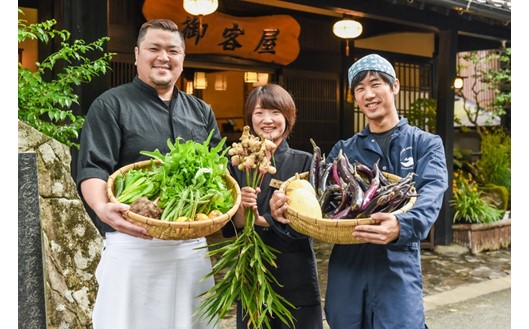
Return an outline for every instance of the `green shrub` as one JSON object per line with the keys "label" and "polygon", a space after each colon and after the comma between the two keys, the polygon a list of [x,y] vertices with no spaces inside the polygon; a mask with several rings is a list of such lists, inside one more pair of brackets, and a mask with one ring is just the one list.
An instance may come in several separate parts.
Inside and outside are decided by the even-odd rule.
{"label": "green shrub", "polygon": [[484,131],[481,141],[481,156],[477,162],[477,166],[485,184],[491,184],[505,186],[510,193],[511,185],[511,138],[503,129],[497,128],[489,131]]}
{"label": "green shrub", "polygon": [[[114,54],[104,52],[103,44],[110,39],[105,36],[91,43],[87,43],[80,39],[68,43],[71,34],[66,30],[55,30],[56,21],[52,19],[41,23],[27,25],[27,20],[18,19],[18,43],[28,39],[37,39],[41,42],[47,43],[57,37],[61,39],[61,48],[38,64],[35,73],[18,63],[18,119],[28,124],[44,134],[53,138],[69,146],[80,147],[76,143],[79,131],[84,121],[84,117],[75,115],[71,109],[73,104],[79,104],[78,97],[74,92],[73,87],[90,82],[93,77],[103,74],[110,68],[109,62]],[[95,52],[101,56],[93,60],[88,57]],[[46,79],[45,76],[55,75],[55,79]],[[19,8],[19,13],[23,13]]]}
{"label": "green shrub", "polygon": [[426,131],[430,132],[435,133],[436,124],[436,120],[437,100],[429,98],[418,98],[410,105],[410,109],[406,116],[410,124],[418,127]]}
{"label": "green shrub", "polygon": [[491,205],[487,199],[483,197],[483,192],[478,188],[478,184],[473,178],[472,174],[463,172],[461,169],[454,172],[453,189],[452,201],[450,202],[454,209],[454,223],[490,223],[501,220],[504,212]]}
{"label": "green shrub", "polygon": [[486,201],[497,209],[506,210],[509,208],[509,193],[508,189],[504,186],[492,184],[488,184],[479,188],[482,192],[482,196]]}
{"label": "green shrub", "polygon": [[471,173],[474,177],[478,177],[477,172],[478,174],[478,169],[475,162],[473,158],[472,150],[467,148],[463,149],[454,148],[453,161],[454,171],[459,169]]}

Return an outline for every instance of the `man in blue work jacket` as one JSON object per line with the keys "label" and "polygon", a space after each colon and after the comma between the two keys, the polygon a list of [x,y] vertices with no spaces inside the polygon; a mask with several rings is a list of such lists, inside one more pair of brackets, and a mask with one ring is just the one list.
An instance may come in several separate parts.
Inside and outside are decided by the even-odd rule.
{"label": "man in blue work jacket", "polygon": [[[332,329],[377,329],[381,328],[404,329],[427,329],[424,316],[422,272],[420,254],[420,241],[425,238],[438,216],[448,184],[448,177],[445,154],[441,138],[409,125],[407,119],[398,115],[395,102],[400,86],[393,67],[387,60],[376,54],[370,54],[355,62],[349,69],[349,81],[356,103],[369,121],[365,129],[348,139],[337,142],[325,160],[329,163],[342,151],[352,164],[357,161],[372,168],[377,161],[380,170],[403,177],[415,172],[414,181],[418,196],[414,205],[408,212],[395,215],[390,213],[375,213],[370,216],[376,221],[376,225],[357,225],[353,234],[355,238],[366,243],[334,245],[329,262],[325,307],[326,320]],[[270,202],[273,218],[284,223],[290,222],[284,216],[286,196],[277,192]]]}

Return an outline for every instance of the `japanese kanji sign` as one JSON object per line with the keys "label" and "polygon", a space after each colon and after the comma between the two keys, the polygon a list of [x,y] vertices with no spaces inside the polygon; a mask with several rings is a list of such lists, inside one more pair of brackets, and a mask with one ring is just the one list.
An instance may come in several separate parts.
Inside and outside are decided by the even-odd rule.
{"label": "japanese kanji sign", "polygon": [[172,19],[178,25],[184,36],[186,43],[186,54],[219,54],[285,65],[289,64],[296,59],[299,53],[299,44],[298,39],[300,32],[300,25],[293,17],[286,15],[278,15],[255,17],[236,17],[223,14],[218,12],[202,17],[202,26],[201,30],[198,18],[191,15],[183,9],[182,1],[176,0],[144,0],[143,12],[145,19],[164,18]]}

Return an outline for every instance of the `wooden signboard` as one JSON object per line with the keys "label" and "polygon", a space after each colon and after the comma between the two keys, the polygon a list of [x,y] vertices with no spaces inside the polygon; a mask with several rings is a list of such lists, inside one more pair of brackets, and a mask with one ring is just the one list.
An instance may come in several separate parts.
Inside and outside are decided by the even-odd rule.
{"label": "wooden signboard", "polygon": [[287,65],[296,59],[300,49],[298,40],[300,32],[300,25],[293,17],[286,15],[276,15],[256,17],[236,17],[223,14],[217,11],[209,15],[202,17],[202,28],[200,29],[199,19],[186,12],[183,8],[183,0],[145,0],[143,8],[143,15],[148,20],[156,18],[167,18],[174,21],[182,32],[186,41],[186,54],[216,54],[236,57],[283,65]]}

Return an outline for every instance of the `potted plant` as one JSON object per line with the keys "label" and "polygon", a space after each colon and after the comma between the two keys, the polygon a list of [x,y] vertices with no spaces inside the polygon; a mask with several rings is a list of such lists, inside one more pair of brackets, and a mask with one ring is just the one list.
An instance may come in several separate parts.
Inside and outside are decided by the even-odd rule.
{"label": "potted plant", "polygon": [[477,253],[483,250],[494,250],[510,246],[511,236],[510,228],[511,224],[509,199],[510,193],[510,137],[501,128],[484,131],[481,141],[481,156],[475,163],[459,162],[461,167],[454,172],[453,189],[451,204],[454,210],[453,241],[459,244],[469,247],[472,253]]}
{"label": "potted plant", "polygon": [[502,218],[504,211],[497,208],[486,198],[483,197],[484,192],[479,187],[476,181],[471,173],[459,169],[454,172],[452,199],[450,203],[454,210],[454,223],[469,224],[486,224],[496,222]]}

